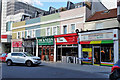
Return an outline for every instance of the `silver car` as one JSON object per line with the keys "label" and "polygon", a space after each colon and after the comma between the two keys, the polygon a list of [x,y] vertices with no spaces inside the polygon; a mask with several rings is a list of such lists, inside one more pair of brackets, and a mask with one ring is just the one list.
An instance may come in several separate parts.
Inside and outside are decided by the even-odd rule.
{"label": "silver car", "polygon": [[13,64],[14,63],[18,63],[25,64],[29,67],[33,65],[34,64],[39,65],[37,64],[41,64],[41,60],[40,57],[33,56],[33,55],[26,52],[14,52],[12,53],[8,53],[7,57],[6,58],[6,64],[9,66]]}

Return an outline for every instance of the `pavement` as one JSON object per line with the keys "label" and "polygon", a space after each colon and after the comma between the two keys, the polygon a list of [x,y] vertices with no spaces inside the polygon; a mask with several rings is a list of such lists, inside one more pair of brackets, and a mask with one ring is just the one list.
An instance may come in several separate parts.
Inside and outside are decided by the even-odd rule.
{"label": "pavement", "polygon": [[41,64],[53,67],[61,68],[73,70],[81,71],[88,72],[92,72],[93,74],[93,72],[106,74],[110,74],[111,70],[112,67],[104,66],[88,65],[86,64],[80,65],[82,64],[75,64],[69,63],[55,62],[44,62]]}

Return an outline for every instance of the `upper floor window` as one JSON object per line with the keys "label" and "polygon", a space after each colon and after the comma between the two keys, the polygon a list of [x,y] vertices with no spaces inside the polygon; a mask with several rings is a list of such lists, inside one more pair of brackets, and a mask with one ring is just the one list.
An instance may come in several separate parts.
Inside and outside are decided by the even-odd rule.
{"label": "upper floor window", "polygon": [[33,32],[33,37],[36,37],[36,30],[32,30]]}
{"label": "upper floor window", "polygon": [[75,24],[71,24],[71,33],[74,33],[75,31]]}
{"label": "upper floor window", "polygon": [[53,27],[53,35],[57,35],[57,28],[55,27]]}
{"label": "upper floor window", "polygon": [[63,28],[63,34],[67,34],[67,25],[64,25]]}
{"label": "upper floor window", "polygon": [[23,30],[21,37],[22,36],[23,39],[24,37],[24,32]]}
{"label": "upper floor window", "polygon": [[96,29],[102,29],[103,27],[103,23],[96,23]]}
{"label": "upper floor window", "polygon": [[118,6],[117,9],[117,15],[120,15],[120,6]]}
{"label": "upper floor window", "polygon": [[20,32],[18,32],[17,35],[17,39],[20,39]]}
{"label": "upper floor window", "polygon": [[50,28],[47,28],[47,36],[50,36]]}

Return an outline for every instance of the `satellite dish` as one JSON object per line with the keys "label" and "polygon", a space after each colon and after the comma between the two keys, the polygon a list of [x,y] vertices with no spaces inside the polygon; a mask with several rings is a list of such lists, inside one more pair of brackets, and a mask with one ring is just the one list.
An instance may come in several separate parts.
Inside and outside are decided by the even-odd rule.
{"label": "satellite dish", "polygon": [[79,33],[79,29],[77,29],[74,31],[78,34]]}

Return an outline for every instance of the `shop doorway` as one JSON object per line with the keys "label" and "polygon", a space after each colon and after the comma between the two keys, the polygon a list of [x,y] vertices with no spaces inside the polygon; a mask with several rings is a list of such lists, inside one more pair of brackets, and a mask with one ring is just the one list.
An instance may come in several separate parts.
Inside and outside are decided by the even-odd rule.
{"label": "shop doorway", "polygon": [[93,50],[94,48],[93,56],[94,54],[94,61],[93,59],[94,64],[100,64],[100,46],[94,46]]}

